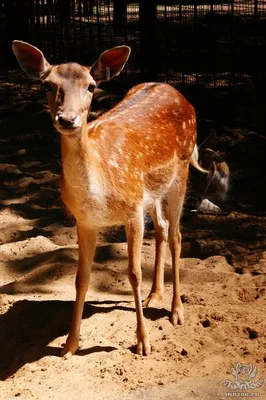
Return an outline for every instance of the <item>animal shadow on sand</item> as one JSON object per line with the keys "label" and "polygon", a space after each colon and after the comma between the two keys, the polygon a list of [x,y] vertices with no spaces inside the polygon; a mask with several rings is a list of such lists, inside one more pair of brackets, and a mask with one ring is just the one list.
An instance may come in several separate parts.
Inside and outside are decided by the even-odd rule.
{"label": "animal shadow on sand", "polygon": [[[15,303],[5,314],[0,317],[1,336],[0,375],[0,380],[5,380],[26,364],[34,362],[46,356],[60,356],[61,348],[47,345],[56,338],[68,334],[74,302],[70,301],[31,301],[23,300]],[[136,310],[129,305],[127,301],[120,301],[116,302],[108,301],[95,301],[85,304],[83,318],[89,318],[98,313],[108,313],[116,310],[120,310],[133,312]],[[110,352],[118,349],[115,347],[98,345],[86,349],[78,350],[77,355],[82,356],[98,352]],[[156,320],[169,315],[168,311],[164,309],[159,310],[151,308],[145,311],[145,317],[152,320]],[[135,346],[131,346],[130,350],[135,352]]]}

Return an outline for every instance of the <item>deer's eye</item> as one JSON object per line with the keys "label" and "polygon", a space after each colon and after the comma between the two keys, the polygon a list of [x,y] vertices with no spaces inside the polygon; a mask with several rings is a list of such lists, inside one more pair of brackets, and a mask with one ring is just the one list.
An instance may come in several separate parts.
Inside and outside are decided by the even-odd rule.
{"label": "deer's eye", "polygon": [[50,83],[46,81],[45,81],[43,85],[44,89],[44,90],[46,93],[52,91],[52,88]]}
{"label": "deer's eye", "polygon": [[93,93],[96,87],[96,85],[92,83],[90,84],[89,85],[87,90],[92,93]]}
{"label": "deer's eye", "polygon": [[59,105],[63,102],[64,98],[64,90],[63,92],[62,88],[59,88],[56,95],[56,104]]}

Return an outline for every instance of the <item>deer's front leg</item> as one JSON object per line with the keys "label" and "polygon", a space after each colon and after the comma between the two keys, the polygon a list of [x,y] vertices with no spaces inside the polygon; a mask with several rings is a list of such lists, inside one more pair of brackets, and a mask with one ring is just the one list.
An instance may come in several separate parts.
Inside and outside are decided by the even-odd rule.
{"label": "deer's front leg", "polygon": [[85,297],[89,286],[91,269],[92,264],[96,246],[97,231],[93,229],[89,229],[88,227],[78,224],[77,226],[79,249],[79,263],[76,278],[76,298],[72,320],[71,327],[65,346],[62,352],[62,356],[68,356],[72,355],[77,351],[79,342],[80,328],[82,317],[84,305]]}
{"label": "deer's front leg", "polygon": [[129,259],[128,270],[129,279],[132,286],[135,301],[137,322],[137,353],[140,355],[149,355],[150,351],[149,334],[145,324],[143,313],[141,295],[141,283],[142,279],[141,264],[141,249],[144,229],[143,212],[142,208],[140,208],[137,213],[136,216],[127,222],[126,228],[128,247],[128,255]]}

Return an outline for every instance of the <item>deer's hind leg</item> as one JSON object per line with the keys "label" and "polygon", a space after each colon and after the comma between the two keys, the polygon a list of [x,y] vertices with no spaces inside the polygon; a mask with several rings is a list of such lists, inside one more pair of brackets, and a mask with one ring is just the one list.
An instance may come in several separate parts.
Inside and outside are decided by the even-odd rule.
{"label": "deer's hind leg", "polygon": [[155,259],[155,263],[153,279],[152,287],[148,297],[144,300],[143,305],[148,307],[153,306],[162,299],[164,288],[164,265],[165,251],[167,243],[168,235],[168,228],[169,224],[164,214],[162,203],[161,199],[157,199],[155,202],[153,207],[150,211],[150,215],[153,221],[155,232],[156,250]]}
{"label": "deer's hind leg", "polygon": [[173,283],[173,295],[171,313],[171,322],[175,327],[175,325],[184,323],[184,312],[180,294],[179,267],[180,263],[181,243],[180,221],[187,185],[188,169],[188,165],[182,169],[182,174],[169,191],[168,194],[169,226],[169,233],[168,238],[172,259]]}
{"label": "deer's hind leg", "polygon": [[150,351],[149,334],[145,324],[142,306],[141,295],[141,284],[142,280],[141,261],[141,249],[144,230],[143,209],[142,207],[138,207],[135,214],[128,219],[126,223],[126,229],[128,248],[128,275],[133,291],[135,301],[137,322],[137,353],[140,355],[149,355]]}

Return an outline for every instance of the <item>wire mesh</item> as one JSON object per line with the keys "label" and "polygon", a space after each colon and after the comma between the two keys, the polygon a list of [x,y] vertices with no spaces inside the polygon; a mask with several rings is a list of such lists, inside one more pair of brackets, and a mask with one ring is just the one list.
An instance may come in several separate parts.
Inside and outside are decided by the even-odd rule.
{"label": "wire mesh", "polygon": [[5,55],[0,61],[3,67],[17,66],[11,50],[11,44],[14,39],[25,40],[39,47],[48,57],[50,62],[75,61],[91,65],[102,51],[113,46],[125,43],[131,47],[132,53],[126,69],[120,78],[124,79],[123,84],[129,86],[143,80],[151,80],[166,81],[176,86],[185,85],[228,91],[251,83],[259,90],[265,83],[265,75],[266,67],[264,57],[266,46],[266,0],[141,0],[137,1],[127,0],[1,0],[0,5],[0,42]]}

